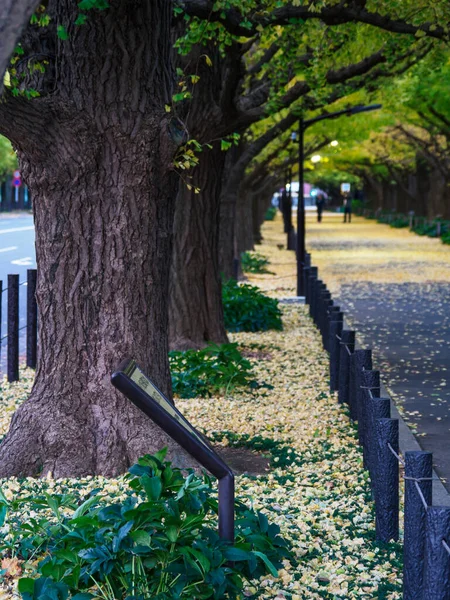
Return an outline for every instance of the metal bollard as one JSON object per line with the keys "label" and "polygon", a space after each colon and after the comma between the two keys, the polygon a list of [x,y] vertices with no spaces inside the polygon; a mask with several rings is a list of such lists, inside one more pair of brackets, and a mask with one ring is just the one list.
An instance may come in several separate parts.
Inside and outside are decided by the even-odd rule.
{"label": "metal bollard", "polygon": [[338,402],[341,404],[345,404],[349,405],[350,366],[350,355],[354,352],[355,340],[355,331],[349,330],[343,330],[341,334],[339,357],[338,397]]}
{"label": "metal bollard", "polygon": [[36,296],[37,274],[37,270],[31,269],[27,271],[27,360],[26,365],[31,368],[36,368],[37,360],[37,307]]}
{"label": "metal bollard", "polygon": [[19,381],[19,275],[13,274],[8,276],[8,313],[7,322],[8,326],[7,349],[7,377],[9,382]]}
{"label": "metal bollard", "polygon": [[377,445],[377,470],[375,486],[375,493],[376,501],[375,505],[376,519],[376,539],[386,543],[392,540],[397,541],[399,536],[399,467],[397,458],[392,452],[389,446],[398,454],[399,450],[398,433],[398,419],[377,419],[375,426]]}
{"label": "metal bollard", "polygon": [[449,546],[450,534],[450,508],[438,506],[429,506],[426,512],[426,533],[425,554],[424,577],[424,600],[448,600],[450,597],[450,556],[442,543],[444,539]]}
{"label": "metal bollard", "polygon": [[403,579],[403,600],[413,600],[424,597],[424,572],[425,550],[426,516],[426,510],[417,489],[416,483],[413,479],[424,479],[417,482],[428,506],[432,505],[432,453],[419,451],[406,451],[405,456],[405,494],[404,517],[404,543],[403,554],[404,558]]}
{"label": "metal bollard", "polygon": [[370,370],[372,369],[372,354],[370,349],[366,350],[355,350],[350,359],[350,374],[349,399],[351,418],[356,422],[360,416],[360,410],[362,391],[362,373],[363,369]]}

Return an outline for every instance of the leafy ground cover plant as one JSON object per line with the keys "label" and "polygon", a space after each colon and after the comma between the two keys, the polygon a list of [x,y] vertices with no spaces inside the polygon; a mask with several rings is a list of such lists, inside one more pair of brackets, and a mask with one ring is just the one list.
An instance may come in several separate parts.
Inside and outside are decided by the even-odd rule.
{"label": "leafy ground cover plant", "polygon": [[409,219],[406,217],[399,216],[389,224],[391,225],[390,226],[394,228],[405,228],[409,226]]}
{"label": "leafy ground cover plant", "polygon": [[[213,488],[208,476],[200,477],[191,472],[186,476],[164,459],[165,450],[154,456],[147,455],[131,468],[128,478],[129,491],[124,500],[109,504],[102,503],[100,497],[94,493],[74,510],[68,510],[67,498],[52,496],[30,500],[30,511],[42,513],[45,506],[54,517],[43,517],[46,526],[33,520],[22,524],[23,533],[20,547],[16,549],[18,558],[29,558],[32,550],[34,560],[39,559],[35,576],[19,579],[19,591],[24,600],[88,600],[93,599],[124,600],[166,600],[182,598],[197,599],[241,598],[245,582],[267,575],[276,576],[282,560],[292,557],[277,525],[269,522],[264,514],[254,512],[242,503],[236,503],[236,542],[231,545],[219,539],[217,531],[217,503],[213,497]],[[1,501],[3,520],[10,505],[2,496]]]}
{"label": "leafy ground cover plant", "polygon": [[269,297],[262,293],[259,288],[246,284],[239,285],[235,280],[231,279],[223,283],[222,291],[225,326],[228,331],[232,332],[247,331],[251,332],[260,331],[266,331],[271,329],[280,330],[283,328],[280,310],[276,299]]}
{"label": "leafy ground cover plant", "polygon": [[256,273],[267,273],[269,272],[266,268],[269,263],[268,259],[260,254],[255,252],[243,252],[241,255],[241,264],[243,272]]}
{"label": "leafy ground cover plant", "polygon": [[253,376],[251,363],[241,355],[236,343],[216,345],[211,343],[206,348],[198,350],[172,351],[169,354],[173,391],[176,396],[184,398],[206,397],[222,391],[228,393],[237,387],[243,387],[258,388],[258,383]]}

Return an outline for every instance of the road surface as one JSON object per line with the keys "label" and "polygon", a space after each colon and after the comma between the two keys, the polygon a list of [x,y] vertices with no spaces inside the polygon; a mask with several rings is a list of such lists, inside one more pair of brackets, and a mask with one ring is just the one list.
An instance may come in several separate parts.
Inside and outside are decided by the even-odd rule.
{"label": "road surface", "polygon": [[[35,240],[33,220],[31,215],[24,213],[17,214],[6,213],[0,215],[0,279],[3,283],[3,290],[7,287],[8,274],[19,274],[19,281],[26,284],[20,286],[20,327],[26,326],[26,287],[27,269],[36,268],[35,247]],[[2,296],[1,327],[1,339],[7,334],[7,292],[3,292]],[[6,369],[6,339],[3,339],[1,346],[0,365],[0,373],[4,373]],[[20,355],[25,357],[26,345],[26,331],[20,331]]]}

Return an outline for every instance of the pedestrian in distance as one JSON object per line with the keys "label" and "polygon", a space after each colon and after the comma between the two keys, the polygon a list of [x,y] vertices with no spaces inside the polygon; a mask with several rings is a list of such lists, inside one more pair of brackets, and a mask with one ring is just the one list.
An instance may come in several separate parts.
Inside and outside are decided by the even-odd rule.
{"label": "pedestrian in distance", "polygon": [[322,215],[325,203],[325,199],[323,195],[324,194],[318,194],[316,199],[317,215],[317,221],[320,222],[322,221]]}
{"label": "pedestrian in distance", "polygon": [[348,218],[348,222],[351,223],[351,200],[348,196],[344,196],[343,206],[344,208],[344,221],[342,222],[346,223],[347,221],[347,216]]}

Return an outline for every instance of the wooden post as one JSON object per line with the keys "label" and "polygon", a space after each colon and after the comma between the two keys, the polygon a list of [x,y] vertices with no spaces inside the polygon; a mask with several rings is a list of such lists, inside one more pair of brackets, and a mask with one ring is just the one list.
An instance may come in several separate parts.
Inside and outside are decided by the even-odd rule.
{"label": "wooden post", "polygon": [[350,368],[350,355],[354,352],[355,340],[355,331],[349,330],[343,330],[341,334],[339,365],[338,390],[338,401],[341,405],[345,403],[349,406],[350,400],[349,402]]}
{"label": "wooden post", "polygon": [[375,486],[376,532],[376,539],[386,543],[392,540],[397,541],[399,536],[399,468],[398,461],[392,450],[398,454],[399,450],[398,435],[398,419],[377,419],[376,424],[377,450],[378,464]]}
{"label": "wooden post", "polygon": [[424,594],[424,600],[449,600],[450,596],[450,557],[442,542],[444,540],[449,546],[450,534],[450,508],[438,506],[429,506],[426,512],[426,536],[425,559]]}
{"label": "wooden post", "polygon": [[419,451],[406,451],[405,456],[405,494],[404,517],[404,542],[403,555],[404,559],[403,578],[403,600],[413,600],[424,598],[424,572],[425,550],[426,516],[427,511],[417,489],[416,483],[420,488],[425,501],[429,507],[432,503],[432,453]]}

